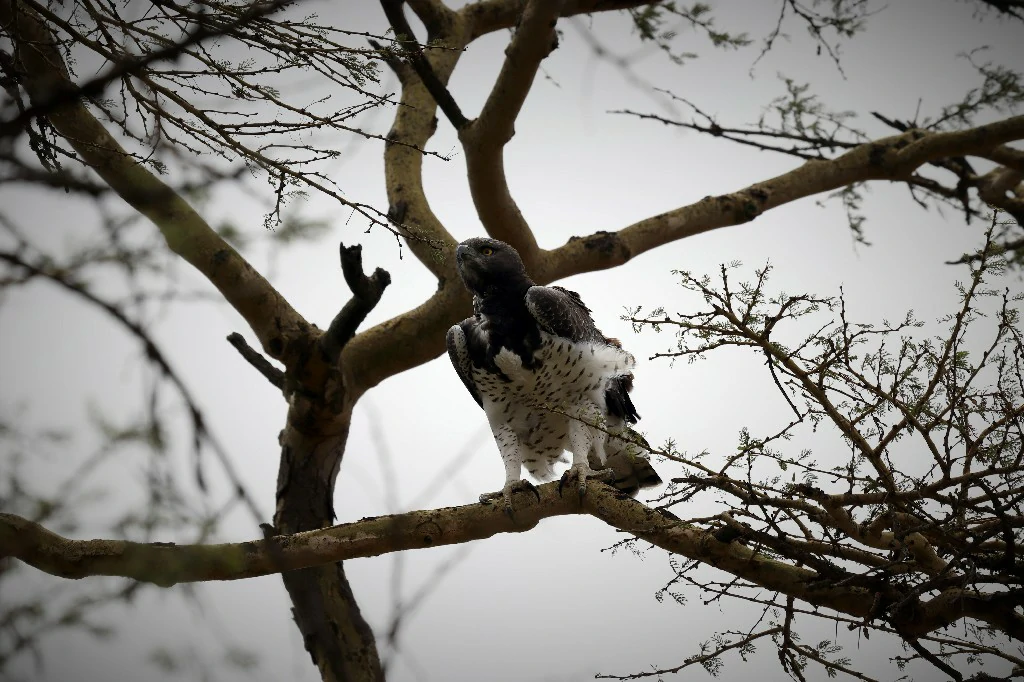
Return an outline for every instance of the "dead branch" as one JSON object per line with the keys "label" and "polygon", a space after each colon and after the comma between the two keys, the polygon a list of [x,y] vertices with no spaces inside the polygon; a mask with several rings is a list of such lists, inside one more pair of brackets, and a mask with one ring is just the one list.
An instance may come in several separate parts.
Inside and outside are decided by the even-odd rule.
{"label": "dead branch", "polygon": [[276,367],[260,353],[249,346],[242,335],[236,332],[230,334],[226,337],[228,342],[239,352],[241,356],[271,383],[275,387],[283,390],[285,382],[285,373]]}
{"label": "dead branch", "polygon": [[357,328],[380,300],[386,287],[391,283],[390,273],[378,267],[369,278],[363,272],[361,252],[361,245],[346,247],[340,244],[340,260],[344,277],[353,295],[332,321],[326,332],[319,337],[318,343],[329,364],[334,365],[340,356],[342,348],[355,334]]}

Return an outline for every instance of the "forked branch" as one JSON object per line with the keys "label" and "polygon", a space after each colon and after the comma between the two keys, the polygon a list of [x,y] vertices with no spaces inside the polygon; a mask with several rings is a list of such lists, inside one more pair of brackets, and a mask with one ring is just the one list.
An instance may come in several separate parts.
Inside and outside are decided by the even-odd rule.
{"label": "forked branch", "polygon": [[367,277],[362,268],[361,245],[346,247],[340,244],[340,260],[344,277],[353,295],[334,318],[328,329],[320,338],[318,342],[329,364],[336,363],[344,346],[355,334],[357,328],[380,300],[386,287],[392,282],[388,272],[378,267],[371,276]]}

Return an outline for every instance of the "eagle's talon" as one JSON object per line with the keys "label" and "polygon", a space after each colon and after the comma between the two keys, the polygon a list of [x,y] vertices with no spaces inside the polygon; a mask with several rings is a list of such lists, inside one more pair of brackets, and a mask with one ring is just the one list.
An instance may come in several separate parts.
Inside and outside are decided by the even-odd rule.
{"label": "eagle's talon", "polygon": [[592,479],[600,481],[607,482],[615,479],[615,471],[610,468],[598,470],[594,470],[586,463],[578,465],[574,465],[564,472],[559,482],[558,492],[561,497],[563,487],[571,480],[576,481],[578,497],[581,503],[586,494],[587,484],[588,479]]}
{"label": "eagle's talon", "polygon": [[481,495],[481,502],[486,496],[490,499],[501,497],[504,502],[504,511],[509,517],[514,520],[513,509],[514,511],[513,496],[516,492],[532,492],[540,502],[541,497],[540,493],[536,486],[526,479],[508,481],[500,492]]}

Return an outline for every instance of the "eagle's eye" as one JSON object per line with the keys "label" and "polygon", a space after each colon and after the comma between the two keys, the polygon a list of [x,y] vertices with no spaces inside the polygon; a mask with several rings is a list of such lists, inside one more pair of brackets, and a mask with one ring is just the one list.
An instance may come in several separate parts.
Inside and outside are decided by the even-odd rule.
{"label": "eagle's eye", "polygon": [[493,254],[494,253],[494,249],[490,247],[485,246],[480,249],[480,253],[484,256],[489,256]]}

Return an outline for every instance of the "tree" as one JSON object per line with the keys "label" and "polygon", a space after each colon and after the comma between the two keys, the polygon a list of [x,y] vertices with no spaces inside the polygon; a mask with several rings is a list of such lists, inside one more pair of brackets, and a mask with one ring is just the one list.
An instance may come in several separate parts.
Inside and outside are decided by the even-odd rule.
{"label": "tree", "polygon": [[[282,572],[304,643],[324,679],[380,679],[383,673],[372,633],[361,615],[340,560],[527,530],[543,517],[584,512],[691,561],[711,565],[780,596],[780,622],[716,648],[745,650],[755,638],[775,637],[784,669],[798,679],[809,660],[838,672],[852,669],[828,650],[799,644],[791,621],[809,607],[830,609],[855,627],[891,632],[952,677],[959,673],[926,648],[928,641],[1015,661],[978,637],[940,642],[936,630],[962,618],[1020,639],[1015,537],[1021,394],[1012,385],[1014,360],[1021,354],[1011,296],[999,308],[992,350],[973,363],[960,349],[997,251],[1015,258],[1019,241],[1021,151],[1009,145],[1024,138],[1024,120],[1010,115],[1023,97],[1017,73],[971,55],[981,83],[956,104],[913,121],[884,111],[875,115],[893,134],[871,138],[792,79],[755,126],[724,125],[688,98],[668,94],[671,114],[636,114],[800,159],[800,165],[736,191],[680,206],[613,232],[595,232],[546,251],[514,202],[505,171],[505,151],[542,63],[559,41],[559,18],[626,9],[639,35],[678,61],[672,22],[685,21],[723,49],[741,48],[750,38],[718,29],[705,7],[622,3],[487,1],[452,10],[437,2],[382,2],[395,43],[375,37],[372,51],[345,47],[337,29],[287,19],[278,3],[193,7],[155,3],[156,19],[131,20],[106,7],[59,8],[14,0],[0,5],[10,117],[4,127],[9,177],[104,196],[111,191],[156,225],[170,250],[194,266],[244,320],[273,364],[235,335],[234,347],[287,398],[275,516],[261,542],[219,546],[65,541],[32,520],[5,514],[0,536],[5,553],[58,576],[121,575],[162,585]],[[720,345],[752,346],[762,352],[797,421],[770,438],[748,437],[724,470],[666,447],[657,452],[684,467],[659,508],[624,500],[597,486],[580,504],[543,485],[539,502],[525,505],[514,522],[489,505],[418,511],[333,526],[335,483],[356,403],[378,383],[438,356],[446,328],[470,311],[450,256],[456,241],[427,201],[423,166],[439,110],[458,135],[474,207],[485,231],[516,246],[539,283],[618,266],[651,249],[714,229],[742,224],[798,199],[831,192],[843,203],[856,238],[867,239],[861,211],[865,184],[882,179],[906,186],[923,205],[954,203],[969,221],[983,215],[986,201],[1015,219],[995,223],[985,243],[963,258],[974,272],[951,330],[931,344],[901,339],[896,353],[873,347],[856,359],[858,343],[908,331],[913,321],[864,332],[845,323],[788,345],[771,336],[778,325],[837,303],[824,297],[770,297],[763,269],[749,286],[717,289],[698,276],[682,276],[712,307],[703,314],[632,316],[635,324],[680,327],[680,354],[698,354]],[[366,276],[359,247],[341,247],[341,267],[352,295],[323,332],[314,326],[229,243],[247,232],[220,234],[185,200],[210,181],[233,179],[241,168],[258,172],[271,183],[268,225],[302,233],[308,224],[283,212],[298,190],[323,192],[379,228],[391,230],[437,280],[437,290],[423,304],[357,334],[391,280],[383,269]],[[395,104],[364,89],[372,60],[382,59],[400,80],[401,94],[383,152],[388,211],[348,199],[321,168],[337,141],[295,143],[293,135],[316,129],[353,132],[352,116],[369,107]],[[112,315],[145,345],[148,356],[184,397],[197,447],[221,453],[196,403],[141,323],[78,280],[85,268],[119,259],[131,270],[166,247],[121,245],[125,227],[110,221],[110,249],[64,265],[15,231],[3,257],[14,283],[45,277]],[[838,2],[825,9],[783,1],[777,26],[761,42],[767,53],[790,25],[806,26],[821,51],[842,65],[838,42],[862,32],[872,9],[862,2]],[[803,423],[833,422],[855,453],[833,484],[849,483],[848,498],[816,485],[827,468],[770,448]],[[513,28],[500,71],[475,118],[449,81],[474,41]],[[290,103],[279,91],[297,67],[313,68],[359,100],[331,115],[332,102]],[[906,429],[930,445],[936,468],[913,473],[885,458]],[[729,511],[685,520],[665,507],[714,490],[733,496]],[[140,429],[106,429],[111,441],[145,438],[159,446],[163,436],[154,417]],[[254,63],[228,60],[219,36],[262,52]],[[768,460],[802,472],[787,484],[759,473]],[[74,81],[70,65],[109,64],[99,77]],[[426,39],[416,43],[405,3],[423,25]],[[944,428],[964,441],[935,445],[932,434]],[[1015,4],[990,3],[1010,21],[1019,20]],[[994,371],[996,380],[975,395],[975,378]],[[610,52],[597,30],[588,40],[597,54]],[[714,644],[698,661],[713,669],[718,658]],[[690,563],[679,565],[677,582],[692,579]],[[196,100],[234,101],[232,112]],[[976,528],[987,536],[974,545],[964,535]],[[727,469],[759,461],[737,477]],[[209,163],[200,146],[223,156]],[[869,464],[880,483],[861,473]],[[628,61],[615,62],[638,79]]]}

